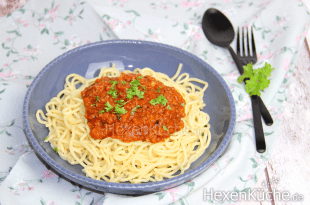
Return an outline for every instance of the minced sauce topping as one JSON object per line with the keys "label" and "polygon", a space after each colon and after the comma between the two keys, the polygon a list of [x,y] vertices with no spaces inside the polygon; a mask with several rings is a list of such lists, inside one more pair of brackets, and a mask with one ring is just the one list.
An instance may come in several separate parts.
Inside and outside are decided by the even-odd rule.
{"label": "minced sauce topping", "polygon": [[85,116],[87,120],[90,131],[90,136],[94,139],[103,139],[107,137],[118,139],[124,142],[143,141],[155,143],[163,141],[175,132],[179,131],[185,126],[181,118],[185,117],[185,101],[181,95],[172,87],[166,86],[161,82],[157,81],[154,77],[131,73],[127,74],[121,73],[120,77],[104,77],[97,79],[95,83],[86,88],[81,92],[85,107],[86,112]]}

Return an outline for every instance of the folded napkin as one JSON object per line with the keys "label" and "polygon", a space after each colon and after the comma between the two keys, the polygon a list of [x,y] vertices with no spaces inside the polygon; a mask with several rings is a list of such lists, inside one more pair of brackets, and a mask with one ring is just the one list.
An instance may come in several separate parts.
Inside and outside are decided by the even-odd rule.
{"label": "folded napkin", "polygon": [[[22,7],[0,20],[0,85],[0,135],[1,139],[0,150],[0,204],[74,204],[186,204],[217,203],[213,200],[204,200],[204,190],[233,191],[247,191],[253,187],[262,173],[271,155],[281,124],[281,119],[291,77],[298,58],[300,47],[305,37],[309,22],[309,14],[302,1],[292,0],[283,0],[233,1],[229,0],[179,1],[165,1],[111,0],[107,1],[91,0],[85,2],[78,0],[56,1],[45,1],[31,0]],[[98,194],[79,188],[60,178],[43,165],[29,147],[22,129],[21,115],[23,99],[29,85],[38,72],[48,63],[56,57],[73,48],[92,42],[117,38],[122,39],[133,39],[160,42],[184,49],[203,59],[221,74],[231,89],[236,104],[237,120],[235,130],[227,150],[210,168],[194,179],[182,185],[157,193],[136,197],[124,196],[107,193]],[[236,83],[239,73],[228,51],[213,45],[205,38],[201,28],[201,20],[204,13],[210,7],[217,8],[227,15],[235,27],[245,27],[253,25],[259,62],[253,68],[261,67],[266,61],[275,68],[272,74],[270,87],[261,95],[274,119],[274,125],[270,127],[264,126],[267,146],[267,151],[262,154],[256,153],[250,99],[245,91],[244,85]],[[221,204],[237,203],[235,201],[226,201]],[[236,48],[234,40],[232,47]]]}

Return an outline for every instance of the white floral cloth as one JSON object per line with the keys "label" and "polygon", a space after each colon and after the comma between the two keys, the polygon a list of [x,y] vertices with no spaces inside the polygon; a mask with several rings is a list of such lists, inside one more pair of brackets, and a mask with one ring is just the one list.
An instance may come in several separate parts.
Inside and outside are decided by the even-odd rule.
{"label": "white floral cloth", "polygon": [[[210,204],[218,202],[210,199],[204,201],[204,190],[237,191],[248,191],[253,187],[262,173],[271,155],[281,124],[281,119],[290,81],[299,53],[300,47],[306,35],[309,23],[309,13],[301,0],[178,0],[162,1],[148,0],[143,1],[133,0],[111,0],[107,1],[91,0],[87,2],[79,0],[49,0],[43,1],[31,0],[22,7],[0,20],[0,121],[0,157],[1,161],[0,172],[0,204],[44,204],[48,205],[77,204]],[[157,193],[136,197],[123,196],[106,193],[98,194],[79,188],[60,178],[41,163],[29,147],[22,128],[21,114],[23,100],[28,87],[38,72],[54,58],[71,49],[87,43],[117,38],[122,39],[133,39],[159,42],[175,46],[193,53],[204,60],[220,73],[228,84],[233,94],[237,111],[237,122],[231,142],[226,152],[206,171],[194,179],[180,186]],[[217,8],[227,15],[235,27],[243,27],[254,26],[258,62],[254,67],[260,67],[266,62],[270,63],[275,69],[272,74],[270,87],[261,96],[274,118],[274,125],[270,127],[264,126],[268,150],[262,154],[256,153],[250,99],[245,91],[244,84],[237,84],[238,71],[228,51],[213,45],[205,38],[201,28],[201,22],[204,12],[211,7]],[[237,204],[241,201],[226,200],[220,204]],[[235,49],[235,40],[232,45]]]}

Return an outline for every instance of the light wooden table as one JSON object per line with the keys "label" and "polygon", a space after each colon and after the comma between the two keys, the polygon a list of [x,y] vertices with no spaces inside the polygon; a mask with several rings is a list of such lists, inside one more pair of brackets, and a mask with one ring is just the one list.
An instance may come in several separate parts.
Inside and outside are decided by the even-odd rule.
{"label": "light wooden table", "polygon": [[[308,139],[310,132],[310,64],[310,53],[307,40],[305,40],[300,51],[300,55],[289,89],[289,94],[282,118],[281,130],[277,139],[275,146],[264,175],[261,176],[254,188],[256,189],[265,188],[265,194],[267,190],[275,189],[279,192],[287,191],[292,195],[298,194],[303,196],[303,201],[299,202],[288,201],[288,202],[278,200],[278,198],[270,201],[245,201],[240,204],[243,205],[276,205],[292,204],[299,205],[310,205],[310,155],[310,143]],[[267,183],[267,187],[263,186]]]}
{"label": "light wooden table", "polygon": [[[286,204],[305,205],[310,205],[310,156],[310,141],[308,140],[310,132],[310,50],[306,39],[300,51],[300,55],[289,89],[290,93],[288,97],[288,100],[285,106],[284,113],[282,117],[283,121],[280,133],[278,137],[271,157],[265,170],[265,174],[260,177],[254,188],[259,189],[264,188],[265,193],[274,189],[280,192],[288,191],[292,195],[297,194],[302,195],[305,199],[301,202],[286,202],[275,199],[271,195],[271,201],[266,200],[258,201],[245,201],[236,204],[245,205],[282,205]],[[29,0],[0,0],[0,17],[12,12]],[[303,1],[310,9],[310,0],[303,0]],[[308,32],[308,40],[310,40],[310,32]]]}

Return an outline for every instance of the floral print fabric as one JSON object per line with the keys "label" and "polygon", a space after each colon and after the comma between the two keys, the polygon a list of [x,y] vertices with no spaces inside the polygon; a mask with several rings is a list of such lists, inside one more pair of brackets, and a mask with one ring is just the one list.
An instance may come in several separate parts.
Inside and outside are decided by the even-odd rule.
{"label": "floral print fabric", "polygon": [[[22,7],[0,20],[0,107],[0,151],[0,204],[44,204],[48,205],[77,204],[211,204],[216,202],[208,200],[203,202],[203,188],[225,191],[247,191],[253,187],[262,173],[271,155],[281,123],[281,119],[290,81],[299,53],[299,49],[305,37],[309,22],[308,11],[300,0],[244,0],[240,1],[230,0],[178,0],[166,1],[110,0],[106,1],[92,0],[87,1],[75,0],[62,1],[56,0],[41,1],[31,0]],[[203,59],[221,74],[231,89],[235,101],[237,113],[237,122],[231,142],[227,150],[212,166],[199,176],[183,185],[153,194],[136,197],[121,196],[107,193],[98,194],[83,189],[69,183],[50,171],[38,160],[28,144],[23,131],[21,117],[23,99],[30,84],[39,71],[54,58],[71,49],[88,43],[118,38],[144,40],[164,43],[184,49]],[[201,28],[201,22],[204,12],[211,7],[219,9],[230,19],[236,29],[253,26],[258,57],[258,61],[254,68],[260,67],[266,62],[270,63],[275,69],[272,74],[270,87],[261,95],[274,120],[274,125],[270,127],[264,126],[267,145],[267,151],[261,155],[256,152],[250,99],[245,91],[244,85],[236,83],[239,74],[228,51],[213,45],[205,38]],[[226,201],[221,204],[238,204],[238,201]],[[235,40],[231,46],[236,49]]]}

